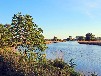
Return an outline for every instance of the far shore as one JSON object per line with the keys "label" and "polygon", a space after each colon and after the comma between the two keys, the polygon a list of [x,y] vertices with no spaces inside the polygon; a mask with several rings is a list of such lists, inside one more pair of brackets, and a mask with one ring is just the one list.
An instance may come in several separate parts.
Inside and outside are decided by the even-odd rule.
{"label": "far shore", "polygon": [[101,41],[78,41],[79,44],[84,44],[95,45],[101,45]]}
{"label": "far shore", "polygon": [[[101,41],[76,41],[80,44],[84,44],[95,45],[101,45]],[[44,43],[48,44],[61,42],[66,42],[64,41],[47,41]]]}
{"label": "far shore", "polygon": [[64,41],[47,41],[44,43],[48,44],[55,43],[62,42],[66,42]]}

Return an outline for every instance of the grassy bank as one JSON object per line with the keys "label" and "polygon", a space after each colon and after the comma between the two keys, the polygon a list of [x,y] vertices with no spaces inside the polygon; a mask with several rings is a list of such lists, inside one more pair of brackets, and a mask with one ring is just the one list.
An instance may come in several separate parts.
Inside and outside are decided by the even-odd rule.
{"label": "grassy bank", "polygon": [[78,41],[78,43],[83,44],[95,45],[101,45],[101,41]]}
{"label": "grassy bank", "polygon": [[11,49],[0,49],[0,76],[80,76],[80,74],[74,71],[73,67],[72,67],[67,64],[62,60],[61,59],[57,59],[52,61],[50,60],[46,60],[43,62],[44,61],[38,62],[31,60],[33,59],[27,59],[29,58],[25,55],[22,55],[18,52],[19,53],[11,51]]}

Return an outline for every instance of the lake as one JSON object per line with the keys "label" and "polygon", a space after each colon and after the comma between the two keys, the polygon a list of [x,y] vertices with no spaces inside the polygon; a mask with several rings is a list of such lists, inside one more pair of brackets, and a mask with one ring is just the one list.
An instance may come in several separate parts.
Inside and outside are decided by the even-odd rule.
{"label": "lake", "polygon": [[69,41],[67,42],[54,43],[46,45],[49,47],[46,49],[47,59],[52,59],[61,58],[67,63],[69,63],[70,60],[73,59],[73,62],[76,64],[75,69],[77,72],[80,72],[87,75],[91,74],[92,71],[92,73],[96,72],[95,73],[99,75],[97,76],[101,76],[101,46],[93,45],[80,44],[75,41]]}

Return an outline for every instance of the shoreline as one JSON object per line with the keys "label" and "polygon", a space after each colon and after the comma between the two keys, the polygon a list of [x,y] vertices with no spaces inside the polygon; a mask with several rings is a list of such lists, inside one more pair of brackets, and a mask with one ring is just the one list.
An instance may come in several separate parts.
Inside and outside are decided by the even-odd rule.
{"label": "shoreline", "polygon": [[64,41],[45,41],[46,44],[56,43],[61,42],[66,42]]}
{"label": "shoreline", "polygon": [[80,44],[84,44],[95,45],[100,45],[101,47],[101,41],[76,41]]}

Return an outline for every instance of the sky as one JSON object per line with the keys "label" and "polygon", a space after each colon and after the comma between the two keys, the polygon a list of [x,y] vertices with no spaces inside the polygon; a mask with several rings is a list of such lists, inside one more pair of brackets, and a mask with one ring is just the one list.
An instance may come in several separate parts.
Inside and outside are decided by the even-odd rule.
{"label": "sky", "polygon": [[56,36],[59,38],[64,39],[69,37],[67,36],[74,36],[72,37],[79,36],[85,36],[85,34],[90,32],[91,33],[95,34],[96,37],[99,36],[101,37],[101,30],[100,32],[101,26],[101,0],[1,0],[0,3],[0,23],[5,24],[11,24],[12,17],[19,12],[23,13],[21,14],[23,15],[27,14],[31,15],[34,19],[33,22],[35,22],[38,26],[42,28],[44,32],[43,34],[45,37],[46,38],[50,39]]}

